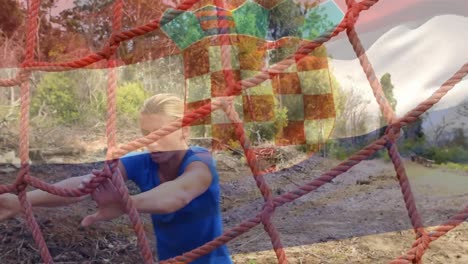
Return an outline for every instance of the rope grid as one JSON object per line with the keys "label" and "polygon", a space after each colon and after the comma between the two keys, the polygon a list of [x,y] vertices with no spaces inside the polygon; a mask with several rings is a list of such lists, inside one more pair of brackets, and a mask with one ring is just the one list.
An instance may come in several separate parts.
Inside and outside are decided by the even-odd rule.
{"label": "rope grid", "polygon": [[[216,239],[180,256],[160,262],[165,263],[190,262],[241,235],[261,223],[269,236],[279,263],[284,264],[288,262],[279,234],[271,220],[276,208],[299,198],[319,188],[366,159],[381,149],[386,148],[393,163],[410,220],[416,235],[415,241],[407,252],[391,261],[392,264],[415,263],[422,263],[423,254],[431,242],[436,240],[463,222],[468,218],[468,206],[431,232],[427,232],[420,217],[407,175],[395,142],[399,138],[402,127],[413,122],[440,100],[458,83],[468,74],[468,63],[464,64],[461,68],[427,99],[400,118],[397,117],[386,98],[354,27],[361,12],[368,10],[380,0],[365,0],[358,2],[354,0],[346,0],[347,10],[344,19],[331,31],[325,33],[313,41],[303,41],[295,53],[253,77],[236,82],[231,71],[224,71],[227,87],[225,96],[212,101],[187,114],[181,119],[143,137],[117,147],[116,142],[116,90],[117,86],[116,53],[120,43],[159,29],[161,18],[153,20],[148,23],[122,32],[123,0],[116,0],[113,7],[112,34],[104,48],[100,51],[74,61],[59,63],[48,63],[34,60],[34,51],[37,41],[37,36],[40,0],[32,0],[28,11],[25,58],[14,78],[8,79],[0,79],[0,87],[20,86],[21,105],[20,110],[20,132],[19,153],[21,165],[14,184],[0,185],[0,194],[9,192],[17,194],[24,212],[27,224],[38,247],[42,260],[46,263],[54,263],[41,231],[34,217],[31,204],[26,197],[26,189],[28,185],[64,197],[78,197],[92,193],[104,180],[110,178],[121,196],[121,201],[137,235],[138,244],[145,264],[153,263],[152,251],[146,237],[140,217],[132,201],[117,165],[119,157],[145,146],[219,109],[223,110],[235,126],[235,133],[240,141],[255,181],[265,201],[262,209],[257,215],[226,231]],[[270,74],[283,72],[293,63],[302,59],[321,45],[345,30],[369,82],[376,100],[388,124],[384,135],[326,173],[292,191],[277,196],[273,195],[263,176],[267,172],[259,169],[255,152],[251,149],[249,140],[244,131],[243,125],[233,105],[234,98],[244,90],[258,85],[271,78]],[[86,67],[103,60],[107,60],[108,75],[106,136],[108,149],[104,166],[101,172],[90,182],[85,190],[56,187],[30,175],[29,160],[29,123],[30,89],[29,77],[33,71],[60,72]],[[230,42],[229,38],[220,36],[223,68],[229,68],[231,60],[229,51],[226,47]],[[199,0],[187,0],[182,2],[165,22],[172,20],[196,4]],[[227,21],[219,20],[219,28],[226,27]],[[216,6],[224,7],[223,0],[216,0]]]}

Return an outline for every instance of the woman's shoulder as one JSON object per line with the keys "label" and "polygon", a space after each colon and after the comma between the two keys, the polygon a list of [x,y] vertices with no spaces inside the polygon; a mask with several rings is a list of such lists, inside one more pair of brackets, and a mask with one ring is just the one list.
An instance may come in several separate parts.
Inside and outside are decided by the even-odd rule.
{"label": "woman's shoulder", "polygon": [[196,145],[192,145],[191,147],[190,145],[190,150],[195,153],[210,153],[210,151],[206,148]]}
{"label": "woman's shoulder", "polygon": [[150,155],[148,151],[146,150],[142,151],[133,151],[128,153],[121,157],[123,158],[127,157],[142,156],[148,156]]}
{"label": "woman's shoulder", "polygon": [[[196,161],[200,161],[208,166],[209,169],[212,175],[214,180],[212,181],[210,189],[211,191],[215,190],[220,187],[216,187],[218,184],[219,180],[219,176],[217,168],[216,160],[213,157],[211,151],[206,148],[199,146],[190,146],[190,149],[189,147],[191,153],[190,157],[186,160],[185,165],[186,166],[192,162]],[[211,189],[214,188],[216,189]]]}
{"label": "woman's shoulder", "polygon": [[126,167],[130,166],[133,164],[139,164],[137,165],[141,166],[141,164],[146,164],[150,159],[150,153],[146,151],[134,151],[130,152],[121,157],[120,160],[124,165]]}
{"label": "woman's shoulder", "polygon": [[203,147],[199,146],[190,146],[190,150],[191,154],[189,158],[189,162],[196,161],[201,161],[205,163],[211,167],[211,166],[216,167],[216,162],[213,157],[210,151],[207,149]]}
{"label": "woman's shoulder", "polygon": [[212,154],[208,149],[204,147],[198,146],[194,145],[196,146],[190,146],[190,150],[192,154],[192,156],[196,156],[201,158],[213,160],[214,161]]}

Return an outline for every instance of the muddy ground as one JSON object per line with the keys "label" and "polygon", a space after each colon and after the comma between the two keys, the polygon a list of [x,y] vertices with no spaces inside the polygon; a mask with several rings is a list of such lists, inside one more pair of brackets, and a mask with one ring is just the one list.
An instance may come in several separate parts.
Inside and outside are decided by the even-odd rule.
{"label": "muddy ground", "polygon": [[[276,210],[273,221],[279,232],[290,263],[386,263],[408,250],[415,239],[392,163],[381,160],[366,160],[330,183],[303,197]],[[35,214],[56,263],[142,263],[134,234],[126,217],[87,228],[79,227],[81,219],[96,208],[91,200],[67,207],[61,208],[35,208]],[[406,161],[418,209],[426,226],[436,226],[468,205],[468,173],[459,171],[450,171],[440,168],[427,168]],[[244,161],[231,153],[217,153],[216,157],[221,178],[223,218],[226,230],[253,216],[261,209],[263,200]],[[265,177],[276,195],[292,190],[316,177],[336,165],[340,161],[313,156],[305,160],[301,153],[291,149],[282,163],[284,169]],[[0,223],[0,264],[41,263],[37,249],[23,219],[19,217]],[[277,263],[269,238],[260,225],[227,244],[235,263]],[[425,255],[424,263],[468,263],[468,225],[466,222],[432,244]],[[101,163],[85,163],[92,159],[92,154],[62,160],[66,162],[82,163],[78,165],[38,164],[32,166],[32,174],[51,183],[68,177],[86,174],[93,168],[101,168]],[[16,175],[16,170],[1,174],[0,183],[12,183]],[[148,236],[154,249],[154,240],[148,215],[142,215]],[[130,192],[137,192],[135,185],[129,184]]]}

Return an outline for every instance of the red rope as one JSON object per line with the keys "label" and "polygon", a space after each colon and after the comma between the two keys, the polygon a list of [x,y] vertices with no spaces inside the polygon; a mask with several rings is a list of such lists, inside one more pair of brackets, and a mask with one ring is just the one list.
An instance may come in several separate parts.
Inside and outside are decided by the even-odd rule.
{"label": "red rope", "polygon": [[[108,145],[107,158],[108,158],[106,162],[110,169],[110,173],[104,176],[111,177],[114,185],[122,198],[121,201],[129,217],[137,236],[137,240],[145,263],[149,264],[153,263],[153,255],[140,218],[137,210],[130,197],[129,192],[125,184],[120,171],[118,168],[118,159],[109,159],[113,150],[116,146],[116,141],[117,99],[117,84],[116,55],[115,50],[117,50],[120,44],[117,44],[113,46],[112,54],[108,61],[109,74],[107,96],[107,117],[108,117],[106,126],[107,144]],[[121,29],[122,25],[123,5],[123,0],[117,0],[114,5],[114,15],[112,25],[113,34],[118,33]]]}
{"label": "red rope", "polygon": [[[254,77],[236,82],[231,71],[224,72],[227,83],[226,99],[217,99],[185,115],[181,121],[176,121],[144,137],[117,147],[116,142],[116,91],[117,87],[116,60],[116,52],[121,42],[146,34],[159,28],[159,19],[121,33],[123,0],[117,0],[114,4],[113,33],[104,49],[75,61],[60,63],[34,62],[34,51],[37,41],[38,20],[40,0],[33,0],[28,15],[28,29],[26,35],[26,57],[14,79],[0,79],[0,87],[21,86],[20,133],[19,152],[21,167],[14,184],[0,186],[0,193],[13,192],[17,193],[27,221],[44,263],[53,263],[52,258],[33,214],[30,202],[26,199],[26,186],[30,185],[53,194],[68,197],[79,197],[90,193],[106,179],[112,177],[113,182],[122,198],[122,202],[136,232],[140,249],[145,263],[153,263],[153,257],[138,213],[132,202],[118,167],[118,158],[132,151],[145,146],[217,110],[224,111],[235,126],[236,135],[240,141],[257,185],[265,200],[264,207],[256,216],[227,231],[220,237],[198,248],[165,262],[188,262],[208,253],[261,223],[270,237],[279,263],[287,263],[287,259],[277,231],[271,221],[275,208],[314,191],[376,152],[386,147],[388,151],[395,168],[407,210],[416,234],[416,239],[411,248],[406,254],[395,259],[392,263],[421,263],[422,256],[430,243],[450,231],[468,218],[468,207],[430,233],[425,230],[414,199],[408,179],[395,142],[399,135],[401,127],[413,122],[435,104],[468,74],[468,63],[464,65],[431,96],[401,118],[397,118],[383,92],[354,28],[360,12],[369,9],[380,0],[365,0],[358,3],[353,0],[346,0],[348,9],[344,19],[334,30],[323,35],[314,41],[305,41],[295,53]],[[344,30],[345,30],[370,84],[378,104],[389,125],[385,135],[353,155],[348,159],[329,171],[293,191],[274,197],[263,177],[264,171],[259,170],[255,152],[251,149],[241,121],[233,106],[234,96],[241,94],[242,90],[254,87],[269,79],[272,73],[280,73]],[[88,185],[86,190],[60,188],[44,182],[30,175],[29,168],[29,121],[30,91],[28,79],[31,71],[65,71],[89,66],[104,59],[108,61],[109,74],[108,83],[108,116],[106,131],[108,147],[107,160],[101,174]],[[228,46],[229,38],[220,35],[221,39],[222,63],[224,69],[230,68],[231,56]],[[188,0],[176,7],[182,12],[172,14],[172,19],[198,2],[194,0]],[[217,6],[223,7],[225,3],[221,0],[216,0]],[[220,21],[220,28],[225,28],[227,21]]]}

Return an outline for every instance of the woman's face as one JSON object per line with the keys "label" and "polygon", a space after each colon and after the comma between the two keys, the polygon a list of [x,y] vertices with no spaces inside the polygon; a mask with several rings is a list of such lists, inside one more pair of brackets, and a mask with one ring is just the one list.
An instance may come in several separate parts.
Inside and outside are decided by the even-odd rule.
{"label": "woman's face", "polygon": [[[151,156],[154,161],[158,163],[168,162],[178,152],[186,150],[187,146],[183,129],[179,129],[161,138],[155,142],[147,146],[148,151],[151,152]],[[163,114],[140,114],[140,128],[143,135],[145,136],[175,121],[176,119],[170,116]]]}

